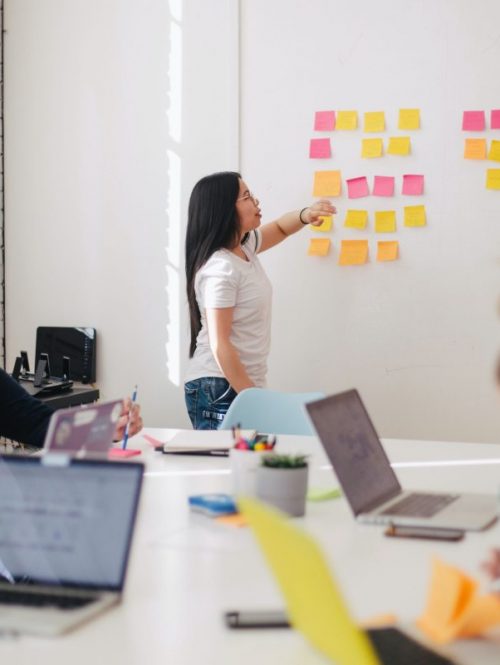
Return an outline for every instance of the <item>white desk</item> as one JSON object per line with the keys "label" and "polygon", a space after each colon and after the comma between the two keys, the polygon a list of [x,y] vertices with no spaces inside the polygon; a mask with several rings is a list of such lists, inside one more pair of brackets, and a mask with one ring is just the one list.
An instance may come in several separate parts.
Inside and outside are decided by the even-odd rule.
{"label": "white desk", "polygon": [[[229,609],[282,607],[282,600],[249,530],[226,527],[188,511],[187,498],[189,494],[231,490],[228,458],[166,456],[153,451],[138,435],[129,445],[144,448],[143,459],[148,465],[123,604],[59,639],[0,638],[0,662],[12,665],[64,665],[137,664],[188,665],[192,664],[221,665],[319,665],[328,662],[292,630],[229,631],[223,626],[222,613]],[[383,538],[381,528],[355,524],[344,498],[322,503],[308,503],[306,517],[297,521],[320,541],[341,584],[353,614],[362,620],[381,613],[392,612],[409,625],[422,612],[429,579],[431,558],[434,553],[478,576],[478,565],[492,545],[500,546],[500,527],[496,525],[483,534],[468,534],[462,543],[438,543]],[[500,445],[388,440],[384,443],[402,484],[408,488],[497,492],[500,482]],[[322,449],[313,437],[279,437],[278,450],[311,453],[310,487],[337,485]],[[497,638],[456,643],[447,650],[460,663],[475,665],[497,665],[500,660],[500,633]],[[173,431],[150,429],[145,431],[163,440]]]}

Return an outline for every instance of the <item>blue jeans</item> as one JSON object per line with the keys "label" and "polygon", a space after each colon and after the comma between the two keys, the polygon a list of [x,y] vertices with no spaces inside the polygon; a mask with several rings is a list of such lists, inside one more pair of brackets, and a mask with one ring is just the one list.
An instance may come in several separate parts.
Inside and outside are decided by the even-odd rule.
{"label": "blue jeans", "polygon": [[218,377],[204,377],[186,383],[184,387],[185,391],[185,401],[189,416],[194,429],[201,430],[213,430],[218,429],[230,405],[235,398],[237,394],[226,379]]}

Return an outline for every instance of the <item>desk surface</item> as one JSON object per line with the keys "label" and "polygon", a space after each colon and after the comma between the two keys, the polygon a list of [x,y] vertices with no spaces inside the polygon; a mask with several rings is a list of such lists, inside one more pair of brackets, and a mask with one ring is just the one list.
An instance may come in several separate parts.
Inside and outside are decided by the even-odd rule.
{"label": "desk surface", "polygon": [[[283,602],[249,530],[218,525],[208,518],[188,512],[187,496],[195,493],[232,491],[228,458],[166,456],[153,451],[140,435],[130,440],[130,447],[141,447],[147,467],[139,517],[123,604],[59,639],[0,638],[0,661],[26,665],[34,663],[86,665],[92,662],[188,665],[192,663],[239,665],[320,665],[328,662],[292,630],[229,631],[223,626],[222,613],[229,609],[281,608]],[[341,585],[353,615],[361,621],[382,613],[395,613],[403,625],[412,625],[424,607],[432,555],[437,555],[479,577],[479,564],[491,545],[500,546],[500,527],[496,525],[482,534],[469,533],[461,544],[384,539],[381,527],[357,525],[343,498],[326,503],[308,503],[306,518],[295,520],[319,540]],[[404,488],[497,492],[500,484],[500,445],[385,440],[386,450]],[[310,487],[331,487],[338,483],[316,438],[281,436],[277,450],[311,453]],[[457,642],[446,651],[460,663],[475,665],[497,665],[500,657],[500,632],[490,639]],[[166,441],[174,430],[146,429],[146,433]]]}

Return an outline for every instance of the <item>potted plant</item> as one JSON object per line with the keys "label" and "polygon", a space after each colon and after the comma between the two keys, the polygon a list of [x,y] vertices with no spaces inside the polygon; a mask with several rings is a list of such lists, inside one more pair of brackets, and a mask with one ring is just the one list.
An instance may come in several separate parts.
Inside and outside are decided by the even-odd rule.
{"label": "potted plant", "polygon": [[305,515],[305,506],[308,478],[308,470],[307,455],[266,454],[262,456],[261,463],[257,470],[256,479],[256,493],[258,498],[278,508],[291,516],[299,517]]}

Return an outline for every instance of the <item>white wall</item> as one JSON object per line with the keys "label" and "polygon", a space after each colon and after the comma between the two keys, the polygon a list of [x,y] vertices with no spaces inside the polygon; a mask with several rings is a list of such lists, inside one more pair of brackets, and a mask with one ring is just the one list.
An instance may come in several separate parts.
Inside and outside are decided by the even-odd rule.
{"label": "white wall", "polygon": [[[263,258],[274,285],[273,340],[269,379],[271,387],[290,390],[321,389],[330,392],[358,386],[382,436],[492,441],[500,440],[500,404],[492,381],[494,360],[500,346],[498,312],[500,252],[500,193],[484,189],[486,162],[473,162],[462,159],[464,133],[460,131],[463,110],[500,108],[500,96],[493,65],[500,60],[500,6],[496,0],[394,0],[341,2],[328,0],[242,0],[242,171],[251,189],[259,196],[265,217],[271,218],[288,209],[303,207],[311,200],[313,170],[338,167],[345,177],[379,174],[425,173],[426,194],[419,202],[427,206],[428,228],[404,229],[401,223],[401,207],[415,202],[399,196],[392,200],[370,198],[349,202],[345,195],[335,201],[339,211],[332,239],[334,251],[326,260],[306,257],[308,229]],[[384,137],[397,133],[397,109],[420,107],[423,129],[412,133],[413,153],[409,158],[359,159],[362,131],[332,134],[334,158],[326,162],[308,160],[314,110],[357,109],[362,120],[362,111],[385,110],[389,130]],[[349,232],[341,227],[346,208],[398,209],[401,258],[395,265],[374,263],[375,232]],[[336,265],[340,238],[369,238],[372,261],[364,267],[342,268]]]}
{"label": "white wall", "polygon": [[151,425],[187,425],[181,387],[187,336],[182,256],[187,199],[195,180],[209,172],[238,166],[238,5],[233,1],[119,0],[5,0],[5,48],[7,365],[10,370],[20,348],[30,350],[32,359],[37,325],[90,325],[98,329],[98,384],[104,399],[124,394],[137,382],[146,422]]}

